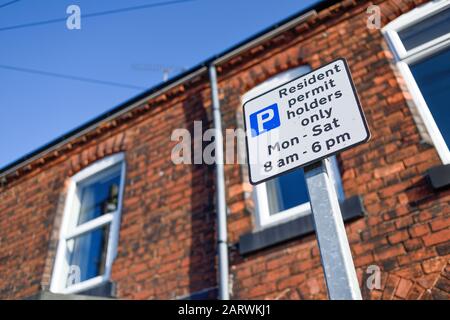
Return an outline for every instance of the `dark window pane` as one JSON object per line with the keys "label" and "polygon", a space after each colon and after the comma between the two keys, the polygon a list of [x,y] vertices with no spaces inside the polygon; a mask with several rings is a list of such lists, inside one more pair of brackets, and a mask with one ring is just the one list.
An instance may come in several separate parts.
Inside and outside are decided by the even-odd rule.
{"label": "dark window pane", "polygon": [[302,169],[298,169],[267,182],[268,202],[269,200],[270,214],[272,215],[284,210],[286,210],[309,201],[303,170]]}
{"label": "dark window pane", "polygon": [[411,70],[433,116],[443,136],[447,146],[449,146],[450,140],[450,49],[447,49],[438,53],[419,62],[415,63],[410,66]]}
{"label": "dark window pane", "polygon": [[[109,229],[109,225],[94,230],[74,238],[67,241],[67,259],[69,266],[69,271],[66,286],[74,285],[77,281],[84,281],[103,274],[105,266]],[[79,279],[74,278],[75,270],[79,269]]]}
{"label": "dark window pane", "polygon": [[450,32],[450,9],[446,9],[424,20],[405,29],[398,32],[398,34],[403,43],[406,50],[409,50],[434,39],[438,37],[442,36]]}
{"label": "dark window pane", "polygon": [[121,168],[119,164],[103,173],[99,173],[99,177],[94,178],[90,181],[83,183],[79,186],[80,192],[80,200],[81,204],[80,208],[80,212],[78,220],[78,225],[79,225],[88,221],[96,218],[106,213],[117,210],[120,181]]}

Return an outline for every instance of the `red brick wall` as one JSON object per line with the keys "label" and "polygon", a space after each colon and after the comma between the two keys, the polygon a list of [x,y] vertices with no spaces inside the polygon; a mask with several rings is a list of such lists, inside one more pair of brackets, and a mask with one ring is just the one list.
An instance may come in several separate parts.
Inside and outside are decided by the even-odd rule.
{"label": "red brick wall", "polygon": [[[339,57],[345,57],[349,64],[373,136],[369,143],[342,153],[338,158],[346,196],[362,195],[367,213],[366,217],[355,222],[347,224],[347,232],[361,284],[370,276],[364,271],[372,264],[379,266],[382,272],[382,289],[370,291],[362,284],[364,298],[409,298],[448,297],[449,288],[444,271],[449,255],[450,228],[450,190],[439,192],[433,191],[424,176],[426,170],[441,163],[434,148],[422,142],[408,106],[412,101],[396,69],[390,52],[379,30],[369,30],[366,26],[366,5],[347,11],[345,15],[327,22],[325,29],[311,27],[311,32],[302,33],[288,46],[268,53],[259,60],[250,62],[246,69],[235,74],[221,86],[226,88],[235,86],[235,91],[240,94],[270,75],[298,64],[309,64],[314,68]],[[270,249],[244,259],[235,253],[232,271],[234,278],[234,298],[327,298],[317,245],[315,237],[311,236],[288,244]],[[229,228],[234,241],[243,230],[248,231],[251,227],[232,215],[229,220]],[[384,19],[397,16],[400,8],[387,1],[380,4]],[[236,102],[230,104],[239,107]]]}
{"label": "red brick wall", "polygon": [[[214,167],[205,165],[174,165],[169,157],[176,142],[169,141],[172,130],[183,127],[193,132],[193,120],[202,120],[204,129],[211,125],[211,117],[208,84],[204,76],[188,85],[156,98],[64,147],[29,168],[25,168],[0,189],[0,298],[22,298],[48,288],[68,178],[95,160],[119,151],[125,151],[127,166],[126,180],[118,253],[113,269],[112,280],[116,282],[118,297],[140,299],[173,298],[216,286],[216,275],[214,191]],[[241,127],[241,95],[254,86],[277,73],[302,64],[309,64],[314,68],[339,57],[347,58],[372,134],[371,142],[342,153],[339,160],[346,196],[362,195],[368,215],[346,225],[347,232],[365,299],[449,298],[448,266],[450,235],[450,190],[438,192],[431,189],[424,175],[427,169],[441,163],[435,149],[422,141],[408,106],[412,102],[379,30],[369,30],[366,26],[366,2],[356,6],[352,1],[344,1],[333,8],[320,12],[318,17],[226,63],[218,70],[224,128]],[[312,235],[243,257],[233,248],[230,253],[232,298],[322,299],[327,297],[316,238]],[[253,205],[245,165],[226,165],[227,202],[230,212],[228,222],[230,242],[235,245],[241,235],[253,230]],[[413,1],[381,1],[384,24],[415,6]],[[364,284],[368,275],[364,270],[373,263],[382,269],[382,289],[369,291]]]}
{"label": "red brick wall", "polygon": [[23,297],[31,295],[40,289],[40,285],[44,270],[53,218],[56,213],[60,190],[64,188],[64,174],[56,167],[51,170],[23,180],[20,184],[2,191],[0,195],[0,297],[4,298]]}

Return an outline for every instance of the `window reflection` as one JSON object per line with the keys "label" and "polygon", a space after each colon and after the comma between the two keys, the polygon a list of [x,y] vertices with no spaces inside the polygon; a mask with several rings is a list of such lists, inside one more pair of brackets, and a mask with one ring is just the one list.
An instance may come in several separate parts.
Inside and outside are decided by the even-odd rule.
{"label": "window reflection", "polygon": [[108,173],[102,177],[90,182],[87,182],[80,187],[80,212],[78,220],[78,226],[88,221],[110,212],[117,210],[120,178],[120,166],[116,166],[107,172]]}
{"label": "window reflection", "polygon": [[448,147],[450,144],[450,50],[448,47],[447,49],[418,62],[410,65],[411,70],[424,98],[443,137]]}
{"label": "window reflection", "polygon": [[[69,266],[75,266],[79,268],[80,274],[79,281],[84,281],[102,274],[105,272],[107,240],[109,232],[109,225],[107,225],[69,240],[67,242],[67,253]],[[67,280],[66,287],[74,284],[71,280],[69,273]]]}

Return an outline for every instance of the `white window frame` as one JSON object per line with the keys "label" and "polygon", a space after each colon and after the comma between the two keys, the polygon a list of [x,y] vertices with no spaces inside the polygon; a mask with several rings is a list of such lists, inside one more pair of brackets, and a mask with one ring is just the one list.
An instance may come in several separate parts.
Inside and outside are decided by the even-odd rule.
{"label": "white window frame", "polygon": [[[282,223],[304,216],[312,214],[310,202],[306,202],[292,208],[284,210],[272,215],[270,214],[267,187],[265,182],[254,186],[253,196],[255,205],[257,229],[263,229],[278,224]],[[338,165],[335,157],[329,157],[332,170],[331,173],[331,179],[334,183],[339,200],[343,201],[345,198],[344,192],[340,175]]]}
{"label": "white window frame", "polygon": [[440,131],[413,75],[410,69],[409,64],[416,62],[444,49],[450,47],[450,33],[444,35],[420,45],[410,50],[406,50],[398,34],[398,32],[450,7],[450,0],[432,1],[431,2],[414,9],[391,22],[381,30],[387,40],[389,46],[393,53],[396,60],[396,65],[402,76],[417,108],[419,115],[423,121],[426,129],[443,163],[446,164],[450,163],[450,151]]}
{"label": "white window frame", "polygon": [[269,207],[267,187],[265,182],[259,184],[255,186],[254,194],[254,199],[257,216],[256,214],[257,229],[260,229],[272,226],[278,224],[283,223],[302,216],[305,216],[312,213],[311,209],[310,202],[303,203],[299,205],[286,210],[284,210],[272,215],[270,213]]}
{"label": "white window frame", "polygon": [[[100,160],[92,164],[76,174],[70,180],[61,227],[56,257],[51,281],[50,292],[66,294],[74,293],[96,287],[110,280],[112,265],[117,253],[118,239],[120,224],[120,220],[125,180],[125,161],[123,153],[119,153]],[[106,225],[110,225],[106,251],[105,272],[101,275],[95,277],[70,286],[66,288],[67,277],[69,269],[66,257],[67,241],[88,232]],[[79,226],[75,226],[78,219],[80,205],[80,201],[78,197],[78,185],[87,179],[91,179],[121,162],[121,182],[119,187],[118,202],[117,209],[84,223]]]}
{"label": "white window frame", "polygon": [[[255,215],[256,229],[258,230],[289,221],[312,213],[310,202],[306,202],[286,210],[284,210],[272,215],[270,213],[268,195],[266,182],[253,186],[253,197],[255,205]],[[241,102],[247,101],[249,99],[257,96],[267,91],[271,88],[275,87],[309,72],[313,69],[307,65],[303,65],[296,68],[285,71],[267,80],[253,88],[242,96]],[[333,168],[332,177],[336,187],[339,199],[343,201],[344,195],[341,180],[339,175],[335,174],[339,172],[335,158],[330,160]]]}

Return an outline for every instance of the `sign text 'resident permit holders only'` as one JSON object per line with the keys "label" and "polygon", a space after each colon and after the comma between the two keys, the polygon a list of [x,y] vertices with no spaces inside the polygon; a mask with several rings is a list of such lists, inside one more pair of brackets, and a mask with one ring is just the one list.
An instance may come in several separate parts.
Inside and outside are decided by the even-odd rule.
{"label": "sign text 'resident permit holders only'", "polygon": [[344,59],[338,59],[330,63],[244,102],[244,120],[246,132],[247,152],[249,165],[250,183],[256,184],[267,180],[291,170],[307,165],[369,140],[370,134],[350,73],[347,63]]}

